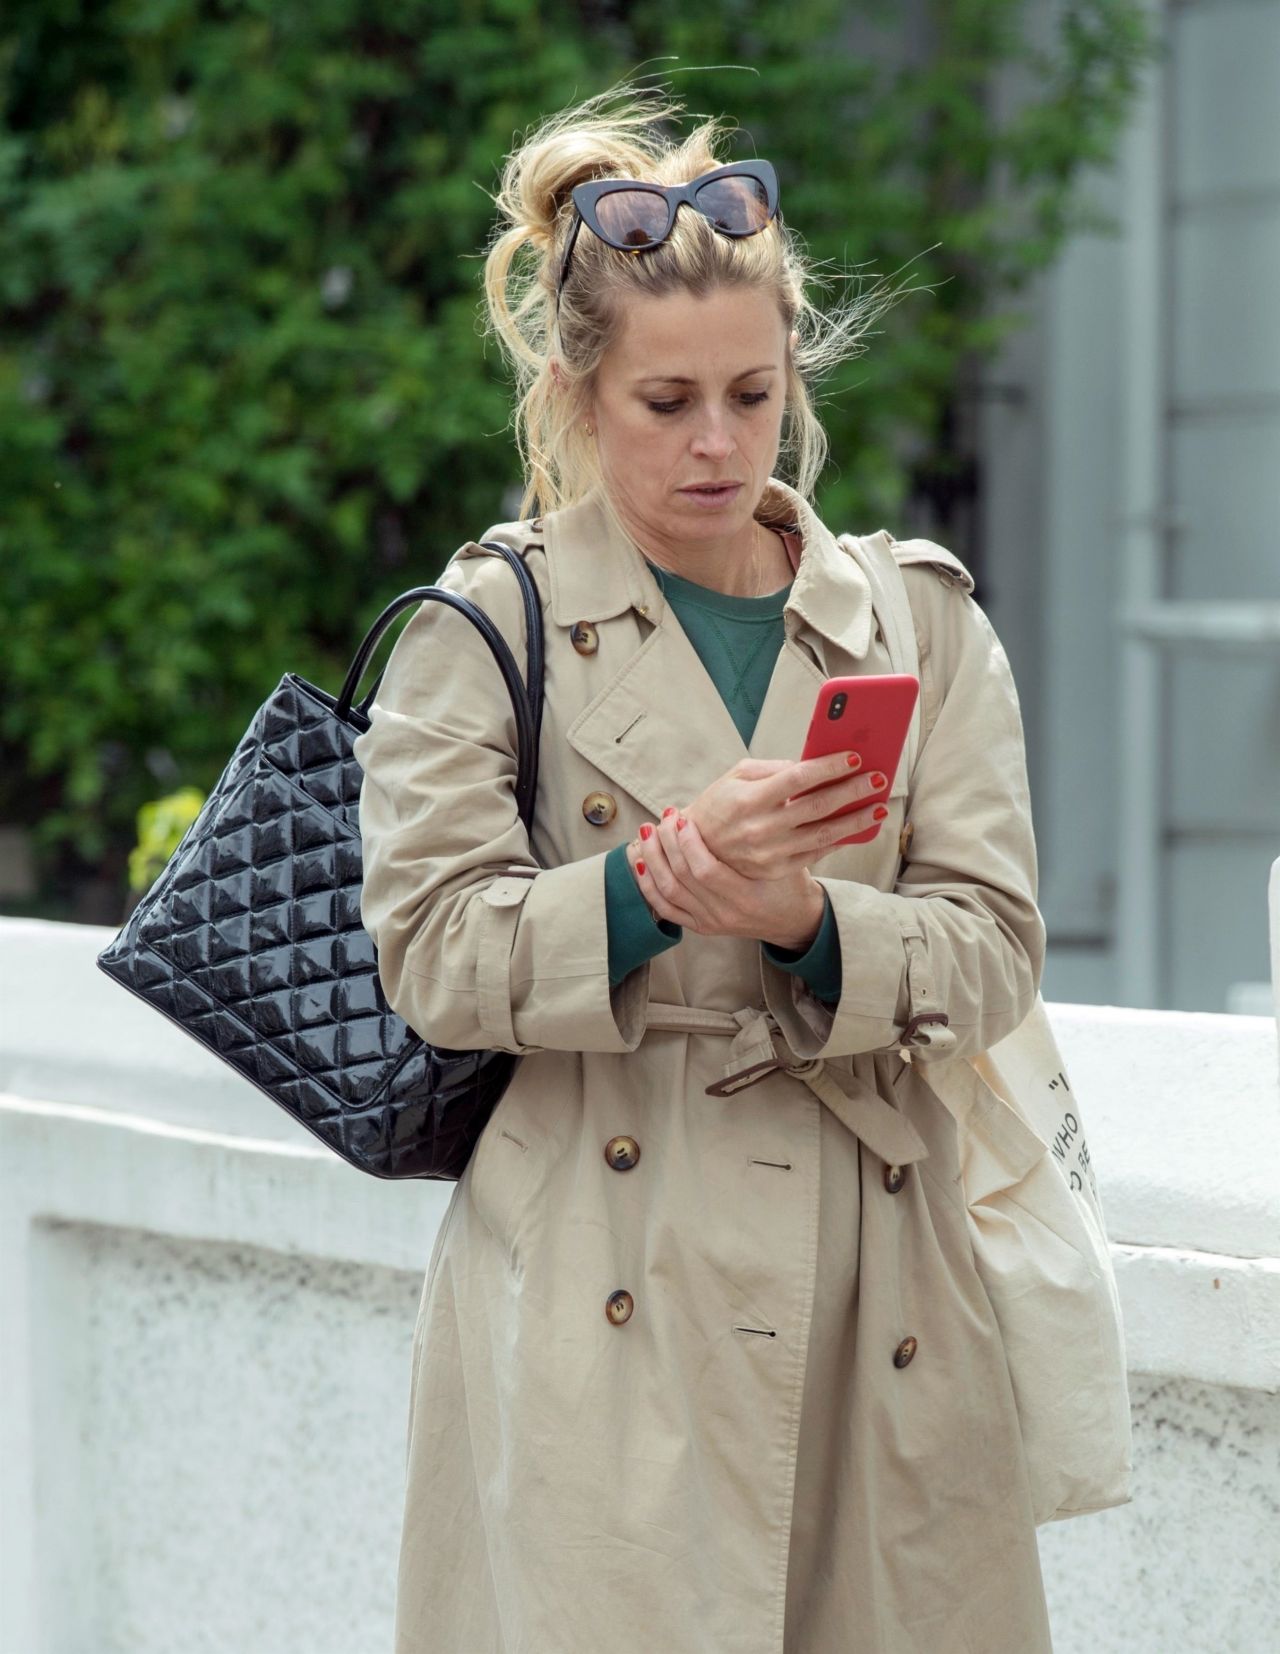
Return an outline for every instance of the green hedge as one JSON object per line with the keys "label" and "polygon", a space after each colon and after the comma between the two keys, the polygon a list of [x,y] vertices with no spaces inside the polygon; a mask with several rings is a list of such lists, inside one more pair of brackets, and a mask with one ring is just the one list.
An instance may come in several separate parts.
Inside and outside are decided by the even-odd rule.
{"label": "green hedge", "polygon": [[[506,382],[481,337],[480,276],[500,158],[535,120],[629,75],[659,77],[690,112],[727,111],[740,123],[738,154],[767,153],[779,167],[787,218],[834,274],[857,266],[930,284],[891,311],[868,353],[819,390],[834,460],[820,508],[839,526],[899,526],[914,502],[931,499],[946,521],[973,482],[962,409],[971,370],[1011,323],[991,319],[992,300],[1021,287],[1092,214],[1072,193],[1082,162],[1105,162],[1150,44],[1138,4],[1066,4],[1047,57],[1027,46],[1025,7],[1010,0],[949,0],[930,9],[930,38],[907,56],[896,5],[556,5],[517,0],[322,0],[308,5],[177,0],[11,0],[0,23],[0,592],[5,624],[0,729],[0,820],[30,824],[49,879],[71,867],[125,880],[140,804],[184,786],[210,787],[255,708],[288,668],[336,688],[362,631],[396,590],[434,578],[456,546],[505,514],[518,482]],[[1021,60],[1033,97],[1001,124],[985,108],[993,69]]]}

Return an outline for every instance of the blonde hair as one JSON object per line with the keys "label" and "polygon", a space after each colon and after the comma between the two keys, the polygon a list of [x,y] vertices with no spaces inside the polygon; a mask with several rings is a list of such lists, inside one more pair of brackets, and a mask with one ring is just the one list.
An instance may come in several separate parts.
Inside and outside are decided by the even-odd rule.
{"label": "blonde hair", "polygon": [[[664,137],[655,125],[683,108],[650,86],[635,92],[625,82],[545,119],[504,161],[495,203],[503,218],[483,256],[487,326],[514,369],[518,394],[514,424],[524,475],[519,519],[577,503],[600,479],[595,447],[582,428],[596,371],[618,334],[630,300],[684,290],[702,295],[720,286],[756,286],[774,297],[787,330],[783,417],[777,472],[808,501],[825,464],[829,441],[814,408],[809,385],[846,357],[862,353],[864,334],[896,295],[880,286],[827,316],[809,304],[805,284],[821,279],[789,228],[774,222],[762,233],[736,240],[720,234],[699,214],[681,211],[667,241],[643,257],[623,257],[584,228],[580,230],[560,306],[556,339],[556,284],[575,213],[569,192],[582,181],[624,176],[665,184],[688,181],[732,158],[714,152],[727,123],[709,116],[680,143]],[[561,388],[557,388],[549,367],[552,354],[560,358]],[[792,330],[799,334],[794,352],[788,346]],[[604,108],[616,95],[620,107]]]}

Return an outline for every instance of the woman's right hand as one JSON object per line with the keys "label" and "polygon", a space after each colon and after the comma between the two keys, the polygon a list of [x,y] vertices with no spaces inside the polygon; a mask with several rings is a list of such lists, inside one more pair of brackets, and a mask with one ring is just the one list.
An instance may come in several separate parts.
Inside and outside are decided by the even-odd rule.
{"label": "woman's right hand", "polygon": [[830,820],[822,820],[845,804],[862,801],[885,788],[886,778],[880,772],[850,774],[850,753],[844,752],[813,759],[793,761],[744,758],[711,784],[681,812],[696,821],[700,835],[712,854],[744,877],[767,879],[790,876],[822,859],[841,839],[879,825],[870,806]]}

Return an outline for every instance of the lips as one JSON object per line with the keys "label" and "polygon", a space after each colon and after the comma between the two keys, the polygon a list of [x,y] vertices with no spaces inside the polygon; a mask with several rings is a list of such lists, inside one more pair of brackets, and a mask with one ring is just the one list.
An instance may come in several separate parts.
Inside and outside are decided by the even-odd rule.
{"label": "lips", "polygon": [[716,484],[690,485],[681,490],[687,492],[698,492],[713,493],[725,491],[742,486],[736,482],[725,482]]}

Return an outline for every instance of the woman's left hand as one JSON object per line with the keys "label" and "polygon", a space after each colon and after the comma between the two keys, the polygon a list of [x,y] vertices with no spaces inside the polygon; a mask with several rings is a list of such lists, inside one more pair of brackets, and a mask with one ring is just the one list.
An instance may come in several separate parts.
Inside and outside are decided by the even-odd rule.
{"label": "woman's left hand", "polygon": [[820,923],[826,895],[807,868],[772,879],[744,877],[709,851],[693,819],[674,809],[656,824],[648,837],[634,839],[627,845],[627,858],[647,903],[658,918],[689,928],[699,934],[745,937],[787,948],[807,947]]}

